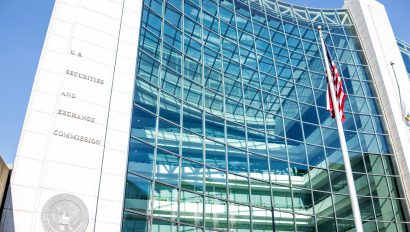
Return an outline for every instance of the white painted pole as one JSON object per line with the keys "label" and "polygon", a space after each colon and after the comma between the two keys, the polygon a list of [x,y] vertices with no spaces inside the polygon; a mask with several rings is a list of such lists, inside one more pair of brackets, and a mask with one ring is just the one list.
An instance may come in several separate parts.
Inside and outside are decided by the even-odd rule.
{"label": "white painted pole", "polygon": [[363,228],[357,195],[354,183],[354,180],[349,157],[342,123],[339,112],[339,105],[336,96],[335,92],[334,83],[331,72],[329,64],[329,60],[327,58],[327,54],[322,34],[322,31],[320,25],[318,28],[320,35],[321,42],[326,68],[327,73],[328,83],[330,87],[331,99],[333,104],[338,131],[342,152],[347,180],[350,196],[355,226],[357,232],[363,232]]}
{"label": "white painted pole", "polygon": [[391,60],[390,64],[392,68],[394,75],[394,76],[398,90],[399,97],[401,110],[402,112],[402,118],[409,130],[410,132],[410,119],[408,118],[410,114],[410,112],[408,104],[404,99],[406,99],[402,96],[401,92],[401,88],[398,81],[395,70],[394,65],[396,64],[392,61]]}

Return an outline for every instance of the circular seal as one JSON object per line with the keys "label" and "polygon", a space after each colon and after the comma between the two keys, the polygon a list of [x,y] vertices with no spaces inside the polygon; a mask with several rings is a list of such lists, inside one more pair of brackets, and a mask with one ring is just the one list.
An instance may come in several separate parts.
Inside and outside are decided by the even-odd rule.
{"label": "circular seal", "polygon": [[85,205],[81,199],[73,195],[69,194],[58,194],[47,201],[44,206],[42,210],[41,217],[43,227],[46,232],[84,232],[88,226],[89,218],[88,211]]}

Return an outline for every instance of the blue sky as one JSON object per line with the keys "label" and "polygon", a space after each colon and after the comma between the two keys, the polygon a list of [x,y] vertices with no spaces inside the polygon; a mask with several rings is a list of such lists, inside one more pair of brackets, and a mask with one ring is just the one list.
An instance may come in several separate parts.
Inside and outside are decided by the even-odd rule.
{"label": "blue sky", "polygon": [[[0,0],[0,65],[1,69],[0,88],[0,154],[7,163],[13,163],[26,110],[38,62],[52,9],[55,0],[42,0],[38,1],[28,0]],[[408,25],[410,18],[408,11],[410,4],[410,0],[380,0],[386,7],[396,36],[406,41],[410,42],[410,28]],[[286,2],[292,3],[304,6],[308,6],[320,8],[340,8],[343,4],[343,0],[287,0]]]}

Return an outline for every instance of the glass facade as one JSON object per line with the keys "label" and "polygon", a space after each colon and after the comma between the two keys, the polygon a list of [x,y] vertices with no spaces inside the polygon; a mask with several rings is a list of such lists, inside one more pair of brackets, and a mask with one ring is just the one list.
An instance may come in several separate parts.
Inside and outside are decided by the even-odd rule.
{"label": "glass facade", "polygon": [[365,231],[408,231],[408,214],[394,155],[391,147],[369,69],[354,26],[346,10],[325,10],[304,8],[270,0],[144,0],[140,33],[127,173],[122,231],[150,231],[154,232],[185,231],[353,231],[354,225],[343,162],[335,122],[326,110],[326,80],[317,28],[320,24],[324,29],[325,41],[342,76],[347,97],[345,108],[346,119],[344,126]]}
{"label": "glass facade", "polygon": [[407,43],[399,39],[397,39],[397,42],[406,67],[408,74],[410,80],[410,44]]}

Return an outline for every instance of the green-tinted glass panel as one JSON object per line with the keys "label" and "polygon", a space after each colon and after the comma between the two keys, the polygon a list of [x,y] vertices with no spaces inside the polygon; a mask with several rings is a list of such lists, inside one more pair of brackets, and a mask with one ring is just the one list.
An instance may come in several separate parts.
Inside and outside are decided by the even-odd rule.
{"label": "green-tinted glass panel", "polygon": [[149,213],[151,206],[149,201],[151,193],[151,181],[132,174],[128,174],[127,179],[126,186],[125,199],[124,208],[131,210],[136,211],[143,213]]}
{"label": "green-tinted glass panel", "polygon": [[202,226],[203,224],[203,196],[191,192],[185,191],[181,191],[180,196],[180,202],[179,221],[182,222],[194,225]]}
{"label": "green-tinted glass panel", "polygon": [[137,214],[133,214],[129,212],[124,212],[124,214],[122,220],[122,232],[130,232],[135,231],[148,232],[148,229],[147,218],[143,216]]}
{"label": "green-tinted glass panel", "polygon": [[[178,211],[178,191],[176,188],[161,184],[157,182],[156,181],[155,186],[153,200],[154,200],[153,209],[153,214],[154,216],[164,218],[170,220],[176,220]],[[172,227],[173,229],[173,226],[169,226]]]}

